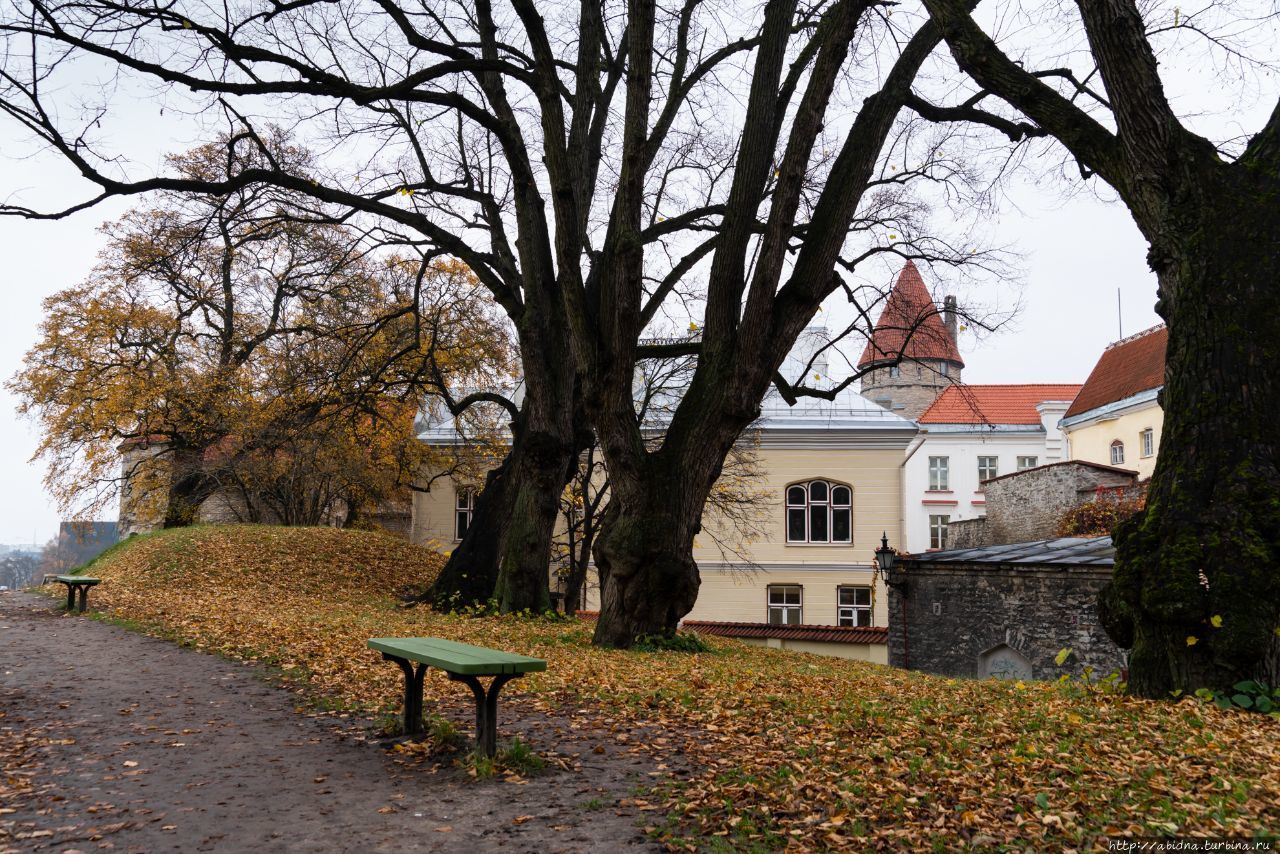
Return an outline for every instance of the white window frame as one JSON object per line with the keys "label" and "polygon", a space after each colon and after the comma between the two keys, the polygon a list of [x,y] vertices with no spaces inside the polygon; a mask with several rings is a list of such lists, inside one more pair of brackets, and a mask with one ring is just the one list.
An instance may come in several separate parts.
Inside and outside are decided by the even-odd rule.
{"label": "white window frame", "polygon": [[1021,455],[1017,457],[1017,471],[1023,471],[1034,468],[1038,466],[1038,456],[1032,455]]}
{"label": "white window frame", "polygon": [[[979,485],[980,490],[982,482],[999,476],[999,457],[981,455],[977,457],[977,469]],[[990,461],[990,466],[984,465],[984,461]],[[991,472],[984,477],[984,470]]]}
{"label": "white window frame", "polygon": [[930,456],[928,460],[929,476],[929,491],[949,491],[949,456]]}
{"label": "white window frame", "polygon": [[1148,458],[1154,455],[1154,432],[1153,428],[1149,427],[1140,432],[1140,453],[1142,458]]}
{"label": "white window frame", "polygon": [[[822,478],[788,484],[784,489],[784,535],[788,544],[845,545],[853,545],[853,520],[852,487],[847,484]],[[826,539],[814,540],[811,528],[813,508],[826,508]],[[804,512],[804,535],[802,539],[793,539],[790,521],[791,512],[796,510]],[[848,513],[848,538],[835,540],[834,533],[836,515],[841,512]],[[825,485],[825,498],[814,499],[812,487],[816,484]],[[836,490],[846,490],[848,497],[847,502],[837,501],[835,496]],[[803,490],[805,500],[801,502],[793,496],[793,490]]]}
{"label": "white window frame", "polygon": [[1123,465],[1125,461],[1125,450],[1123,440],[1115,439],[1110,446],[1110,457],[1111,465]]}
{"label": "white window frame", "polygon": [[454,542],[460,542],[473,521],[475,491],[470,489],[458,488],[456,491],[454,509]]}
{"label": "white window frame", "polygon": [[947,528],[949,524],[950,514],[938,514],[936,515],[930,514],[929,521],[930,549],[937,550],[941,550],[946,548],[947,534]]}
{"label": "white window frame", "polygon": [[[803,625],[803,586],[794,584],[771,584],[766,587],[766,622],[771,625]],[[790,592],[794,592],[795,602],[788,602]],[[775,621],[774,617],[775,613],[779,614],[779,619]],[[794,621],[790,618],[794,615]]]}
{"label": "white window frame", "polygon": [[[874,627],[874,617],[873,613],[874,603],[872,587],[865,585],[838,585],[837,590],[837,625],[853,627]],[[851,598],[855,600],[848,603],[844,601],[846,592],[854,594]],[[856,600],[863,598],[860,594],[865,594],[865,604]],[[860,617],[866,618],[860,622]]]}

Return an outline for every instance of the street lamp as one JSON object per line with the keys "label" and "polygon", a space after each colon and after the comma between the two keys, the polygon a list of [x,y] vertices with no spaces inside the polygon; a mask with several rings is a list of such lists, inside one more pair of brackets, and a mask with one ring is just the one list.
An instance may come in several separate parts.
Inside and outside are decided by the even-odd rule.
{"label": "street lamp", "polygon": [[886,586],[897,590],[905,596],[906,580],[900,571],[897,551],[889,545],[886,531],[882,536],[881,545],[875,552],[877,566]]}
{"label": "street lamp", "polygon": [[887,531],[882,534],[881,546],[875,552],[876,561],[881,571],[887,573],[895,568],[897,560],[897,553],[889,544],[887,538]]}

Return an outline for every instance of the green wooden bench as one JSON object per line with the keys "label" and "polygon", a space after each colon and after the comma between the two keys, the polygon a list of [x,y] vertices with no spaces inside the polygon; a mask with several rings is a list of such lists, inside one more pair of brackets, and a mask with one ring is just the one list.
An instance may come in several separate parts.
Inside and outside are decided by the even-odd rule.
{"label": "green wooden bench", "polygon": [[76,604],[77,592],[79,595],[78,612],[86,611],[88,589],[100,583],[100,578],[83,576],[63,575],[45,575],[41,584],[51,581],[61,583],[67,586],[67,600],[66,609],[71,610]]}
{"label": "green wooden bench", "polygon": [[[375,638],[368,641],[368,647],[382,653],[383,658],[399,665],[405,676],[404,705],[404,733],[410,735],[422,732],[423,679],[428,668],[435,667],[446,672],[450,680],[462,682],[469,686],[476,702],[476,748],[490,758],[496,753],[497,703],[499,692],[506,683],[530,672],[544,671],[547,663],[543,660],[437,638]],[[478,677],[493,677],[486,691]]]}

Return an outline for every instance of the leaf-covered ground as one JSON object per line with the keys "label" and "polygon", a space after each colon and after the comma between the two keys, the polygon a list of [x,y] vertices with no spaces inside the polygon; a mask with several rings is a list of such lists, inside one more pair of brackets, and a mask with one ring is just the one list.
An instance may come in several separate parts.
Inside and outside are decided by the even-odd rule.
{"label": "leaf-covered ground", "polygon": [[[432,635],[544,657],[550,666],[507,690],[532,692],[541,708],[596,702],[603,722],[642,722],[667,732],[650,745],[657,754],[681,751],[697,770],[691,782],[659,784],[652,831],[674,847],[714,849],[960,847],[1099,847],[1106,835],[1274,836],[1280,829],[1280,724],[1265,716],[1223,711],[1196,699],[1157,704],[1098,693],[1080,686],[943,679],[874,665],[768,650],[711,638],[711,653],[631,653],[593,649],[585,624],[504,617],[469,618],[398,607],[396,591],[429,582],[441,563],[439,556],[381,535],[321,529],[287,529],[241,526],[170,531],[121,544],[90,568],[106,581],[92,593],[94,604],[159,633],[222,654],[274,663],[305,681],[307,690],[345,708],[378,715],[396,709],[400,674],[364,646],[369,637]],[[428,678],[427,701],[459,686]]]}

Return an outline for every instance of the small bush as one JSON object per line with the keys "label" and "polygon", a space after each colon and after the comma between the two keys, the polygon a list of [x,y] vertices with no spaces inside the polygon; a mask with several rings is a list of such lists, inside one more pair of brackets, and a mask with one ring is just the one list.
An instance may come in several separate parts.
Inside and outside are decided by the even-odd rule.
{"label": "small bush", "polygon": [[1228,710],[1233,708],[1265,714],[1280,719],[1280,687],[1272,689],[1263,683],[1253,680],[1244,680],[1226,689],[1216,691],[1206,688],[1197,689],[1194,695],[1201,699],[1211,701],[1221,709]]}
{"label": "small bush", "polygon": [[1093,500],[1080,505],[1067,512],[1059,523],[1056,534],[1061,537],[1098,537],[1111,535],[1117,526],[1145,509],[1145,495],[1132,496],[1103,493]]}
{"label": "small bush", "polygon": [[640,635],[632,649],[641,652],[656,652],[663,651],[693,653],[710,652],[710,648],[696,633],[678,632],[670,635],[654,634]]}

